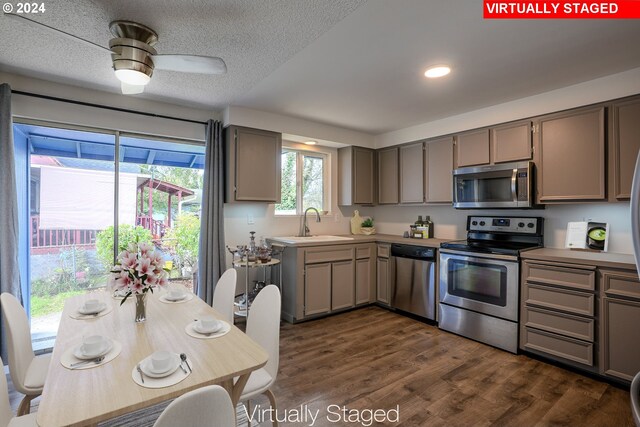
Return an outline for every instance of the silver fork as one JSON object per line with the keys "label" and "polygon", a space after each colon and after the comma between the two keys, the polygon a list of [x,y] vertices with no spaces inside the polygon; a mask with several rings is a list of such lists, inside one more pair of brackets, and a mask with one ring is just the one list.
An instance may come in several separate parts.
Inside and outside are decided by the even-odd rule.
{"label": "silver fork", "polygon": [[103,356],[97,357],[93,359],[84,360],[82,361],[73,363],[69,365],[71,368],[75,368],[86,364],[93,363],[98,364],[102,362],[105,358],[104,354]]}
{"label": "silver fork", "polygon": [[139,363],[136,367],[136,368],[140,375],[141,381],[144,385],[144,378],[143,373],[141,369],[140,365]]}

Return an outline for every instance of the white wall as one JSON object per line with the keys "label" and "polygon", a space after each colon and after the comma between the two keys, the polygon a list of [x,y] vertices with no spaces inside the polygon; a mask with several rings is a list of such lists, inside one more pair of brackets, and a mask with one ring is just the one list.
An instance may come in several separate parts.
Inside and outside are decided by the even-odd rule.
{"label": "white wall", "polygon": [[526,118],[623,97],[640,93],[640,67],[631,70],[525,98],[438,120],[390,132],[376,136],[375,147],[379,148],[458,132]]}
{"label": "white wall", "polygon": [[294,136],[306,137],[328,145],[354,145],[372,148],[374,147],[374,136],[365,133],[328,125],[307,120],[275,114],[247,108],[232,106],[225,108],[223,119],[225,125],[230,124],[268,130],[285,134],[290,134]]}
{"label": "white wall", "polygon": [[[21,95],[12,94],[12,114],[16,117],[105,129],[113,129],[135,133],[200,141],[204,140],[205,130],[204,125],[103,109]],[[217,111],[190,108],[136,97],[93,90],[0,72],[0,82],[7,83],[15,90],[107,106],[204,122],[210,119],[222,119],[222,113]]]}
{"label": "white wall", "polygon": [[609,252],[633,254],[630,230],[629,202],[620,203],[578,204],[549,206],[542,210],[457,210],[449,206],[426,206],[422,207],[404,206],[377,206],[373,208],[360,208],[361,213],[374,217],[374,221],[376,228],[379,233],[400,235],[414,223],[419,215],[430,215],[434,223],[435,237],[446,239],[462,239],[466,237],[466,219],[468,215],[523,216],[540,216],[545,218],[545,246],[560,248],[564,246],[567,222],[572,221],[589,221],[608,222],[610,226]]}

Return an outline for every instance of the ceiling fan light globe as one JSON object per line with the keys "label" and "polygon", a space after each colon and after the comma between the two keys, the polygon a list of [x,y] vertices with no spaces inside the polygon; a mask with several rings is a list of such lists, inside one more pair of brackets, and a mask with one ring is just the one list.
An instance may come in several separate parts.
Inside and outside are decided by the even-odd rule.
{"label": "ceiling fan light globe", "polygon": [[114,71],[116,76],[121,82],[131,85],[147,85],[150,80],[150,76],[142,72],[134,70],[124,69],[119,69]]}

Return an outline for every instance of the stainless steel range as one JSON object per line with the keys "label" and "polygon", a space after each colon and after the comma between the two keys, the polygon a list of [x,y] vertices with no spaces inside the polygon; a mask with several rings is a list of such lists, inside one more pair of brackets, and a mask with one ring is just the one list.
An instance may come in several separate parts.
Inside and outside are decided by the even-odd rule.
{"label": "stainless steel range", "polygon": [[440,250],[439,307],[439,328],[477,340],[517,354],[518,336],[519,287],[520,265],[519,255],[521,251],[543,246],[543,217],[515,217],[469,216],[467,220],[467,240],[443,243]]}

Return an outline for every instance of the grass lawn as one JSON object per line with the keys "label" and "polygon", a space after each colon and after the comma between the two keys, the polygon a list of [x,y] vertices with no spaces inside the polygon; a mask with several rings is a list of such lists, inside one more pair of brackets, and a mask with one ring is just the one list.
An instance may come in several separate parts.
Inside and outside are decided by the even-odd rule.
{"label": "grass lawn", "polygon": [[74,296],[86,293],[85,289],[78,291],[72,291],[60,293],[54,296],[41,297],[35,296],[31,296],[31,317],[38,317],[53,313],[62,312],[65,300],[73,296]]}

